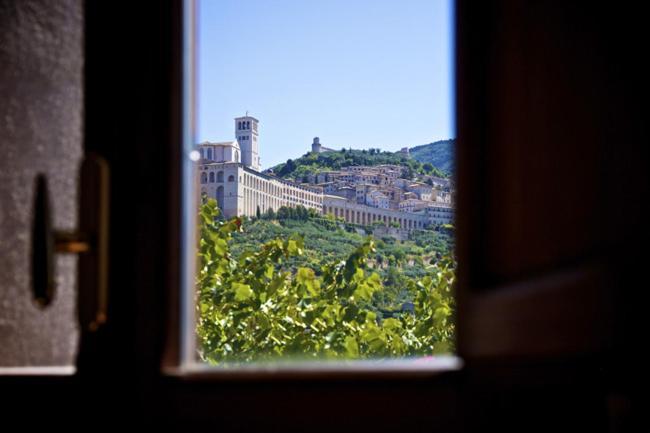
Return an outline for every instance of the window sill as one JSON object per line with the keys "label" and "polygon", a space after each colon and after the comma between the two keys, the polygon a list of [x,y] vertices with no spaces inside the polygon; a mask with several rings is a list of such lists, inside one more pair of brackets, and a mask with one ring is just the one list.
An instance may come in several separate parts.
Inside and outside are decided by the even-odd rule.
{"label": "window sill", "polygon": [[295,379],[296,380],[330,380],[334,379],[355,380],[394,379],[423,379],[435,377],[460,371],[463,366],[463,361],[459,357],[448,355],[426,359],[403,359],[372,361],[314,361],[266,363],[254,363],[245,365],[215,366],[198,362],[181,366],[164,368],[163,371],[166,375],[179,378],[183,380],[196,381],[214,380],[219,381],[258,381]]}
{"label": "window sill", "polygon": [[18,367],[0,367],[0,376],[73,376],[76,372],[76,366],[20,366]]}

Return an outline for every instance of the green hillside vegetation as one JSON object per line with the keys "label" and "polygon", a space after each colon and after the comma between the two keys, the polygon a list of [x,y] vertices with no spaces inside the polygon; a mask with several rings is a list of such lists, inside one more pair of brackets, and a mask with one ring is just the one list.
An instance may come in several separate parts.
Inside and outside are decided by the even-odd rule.
{"label": "green hillside vegetation", "polygon": [[[374,240],[368,238],[355,245],[348,257],[323,263],[321,258],[312,258],[311,266],[297,266],[288,264],[309,250],[301,236],[295,235],[279,237],[236,254],[230,249],[239,243],[242,233],[252,233],[270,226],[284,227],[282,222],[274,220],[251,222],[237,218],[226,221],[220,217],[215,199],[207,199],[200,209],[199,269],[196,284],[196,301],[198,353],[201,359],[212,364],[237,363],[294,359],[350,359],[429,356],[453,351],[455,334],[453,286],[455,278],[453,258],[443,258],[426,266],[426,274],[423,278],[405,280],[404,286],[413,299],[410,309],[379,315],[372,308],[373,299],[385,291],[385,283],[370,263],[377,252]],[[302,222],[316,223],[307,217]],[[336,227],[338,222],[324,220],[331,223]],[[257,229],[249,224],[257,224]]]}
{"label": "green hillside vegetation", "polygon": [[[234,234],[231,249],[234,257],[238,258],[246,251],[253,250],[259,246],[274,239],[287,239],[297,234],[304,238],[304,254],[290,258],[287,263],[293,268],[318,266],[323,263],[342,261],[364,242],[372,231],[372,227],[362,226],[338,221],[331,217],[322,217],[315,213],[300,207],[298,209],[282,208],[276,213],[272,211],[264,214],[259,218],[245,221],[243,230]],[[424,230],[411,232],[408,241],[400,241],[388,236],[374,240],[376,250],[369,259],[369,266],[377,271],[384,282],[385,290],[376,294],[373,300],[373,308],[379,312],[400,309],[403,303],[412,301],[412,294],[407,289],[407,281],[424,277],[426,273],[426,265],[436,262],[440,257],[450,255],[453,244],[452,234],[440,226],[437,230]]]}
{"label": "green hillside vegetation", "polygon": [[422,163],[429,163],[441,171],[445,173],[445,177],[453,174],[454,166],[454,153],[455,139],[451,139],[449,140],[443,140],[424,145],[414,147],[409,149],[412,158]]}
{"label": "green hillside vegetation", "polygon": [[426,174],[441,177],[446,177],[445,173],[426,161],[422,162],[397,152],[388,152],[377,149],[362,150],[346,149],[315,154],[310,152],[294,160],[290,159],[270,169],[279,177],[303,181],[306,176],[326,171],[338,170],[344,167],[353,166],[391,164],[400,165],[404,167],[403,177],[412,178]]}

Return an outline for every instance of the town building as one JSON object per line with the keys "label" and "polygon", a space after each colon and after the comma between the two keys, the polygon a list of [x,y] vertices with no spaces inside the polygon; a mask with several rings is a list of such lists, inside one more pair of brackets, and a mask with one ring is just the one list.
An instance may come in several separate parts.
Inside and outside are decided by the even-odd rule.
{"label": "town building", "polygon": [[246,115],[246,116],[235,118],[235,134],[242,150],[242,157],[241,161],[243,165],[249,167],[254,170],[259,171],[261,166],[259,151],[259,138],[258,125],[259,121],[253,117]]}
{"label": "town building", "polygon": [[[452,195],[448,179],[430,178],[429,184],[401,178],[401,166],[388,164],[373,166],[348,166],[336,171],[329,171],[305,176],[306,183],[301,184],[276,177],[272,172],[261,173],[259,133],[259,120],[249,115],[235,118],[235,140],[222,142],[204,142],[197,145],[201,156],[198,169],[200,194],[215,198],[226,219],[236,216],[255,216],[271,209],[277,212],[282,206],[291,207],[302,206],[343,219],[348,222],[365,225],[377,224],[396,225],[405,230],[423,229],[435,224],[444,224],[453,222]],[[311,152],[333,151],[321,145],[319,139],[315,136]]]}
{"label": "town building", "polygon": [[319,138],[320,137],[314,137],[312,144],[312,152],[317,153],[319,153],[331,151],[336,151],[333,149],[331,149],[321,145]]}
{"label": "town building", "polygon": [[366,196],[366,200],[365,204],[372,207],[384,209],[389,209],[389,198],[381,192],[376,190],[369,192]]}
{"label": "town building", "polygon": [[429,201],[416,199],[409,199],[399,202],[398,207],[401,212],[414,212],[423,209],[427,208],[430,203]]}
{"label": "town building", "polygon": [[346,222],[364,225],[371,225],[374,223],[380,223],[387,225],[393,223],[397,223],[400,227],[411,230],[416,229],[423,229],[429,226],[429,217],[423,213],[408,213],[390,209],[376,208],[355,203],[336,196],[324,195],[323,206],[324,212],[337,218],[343,218]]}
{"label": "town building", "polygon": [[200,143],[198,147],[202,157],[199,163],[199,174],[200,192],[217,200],[218,205],[226,218],[237,216],[255,216],[259,207],[260,212],[265,212],[269,209],[276,211],[282,206],[295,207],[299,205],[322,212],[323,202],[322,188],[300,185],[260,172],[259,139],[258,120],[250,116],[235,118],[235,132],[237,140],[229,142],[212,143],[208,142]]}

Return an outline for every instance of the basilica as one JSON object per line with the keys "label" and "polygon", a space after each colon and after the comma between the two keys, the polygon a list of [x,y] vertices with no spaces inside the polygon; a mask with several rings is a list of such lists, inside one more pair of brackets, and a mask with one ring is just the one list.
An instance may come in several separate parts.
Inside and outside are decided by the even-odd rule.
{"label": "basilica", "polygon": [[[364,225],[379,223],[396,226],[409,230],[426,228],[432,224],[451,223],[453,218],[453,207],[440,189],[421,184],[414,184],[403,179],[398,179],[399,166],[347,167],[341,171],[324,173],[321,182],[298,183],[280,178],[260,171],[259,141],[259,120],[247,115],[235,119],[235,140],[224,142],[203,142],[198,145],[201,156],[198,169],[201,194],[214,198],[226,218],[237,216],[255,216],[258,211],[263,213],[271,209],[277,212],[278,208],[300,206],[343,219],[348,222]],[[316,137],[312,146],[312,152],[333,151],[322,146]]]}
{"label": "basilica", "polygon": [[281,206],[294,207],[300,205],[323,212],[323,189],[301,185],[262,173],[260,169],[258,120],[251,116],[235,118],[235,132],[236,140],[216,143],[206,142],[199,144],[201,159],[199,163],[200,192],[216,199],[220,208],[226,218],[237,216],[255,216],[258,208],[263,212],[272,209],[276,212]]}

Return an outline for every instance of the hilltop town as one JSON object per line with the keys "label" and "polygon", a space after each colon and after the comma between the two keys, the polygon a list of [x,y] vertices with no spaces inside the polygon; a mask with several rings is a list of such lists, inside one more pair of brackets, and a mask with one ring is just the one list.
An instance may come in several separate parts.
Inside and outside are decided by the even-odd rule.
{"label": "hilltop town", "polygon": [[[408,230],[429,228],[434,225],[447,224],[453,222],[454,188],[452,179],[440,176],[439,170],[413,170],[413,165],[409,159],[409,148],[403,148],[399,153],[399,160],[410,164],[350,165],[331,170],[326,166],[315,172],[307,174],[298,179],[287,179],[282,170],[260,172],[258,120],[251,116],[235,118],[235,140],[217,143],[205,142],[199,145],[202,158],[199,162],[200,192],[216,199],[225,216],[253,216],[270,209],[277,212],[279,208],[301,206],[357,224],[368,225],[379,223]],[[346,149],[336,150],[322,146],[317,136],[312,143],[309,159],[317,161],[328,161],[320,155],[346,153]],[[371,153],[361,160],[381,161],[381,158],[370,158]]]}

